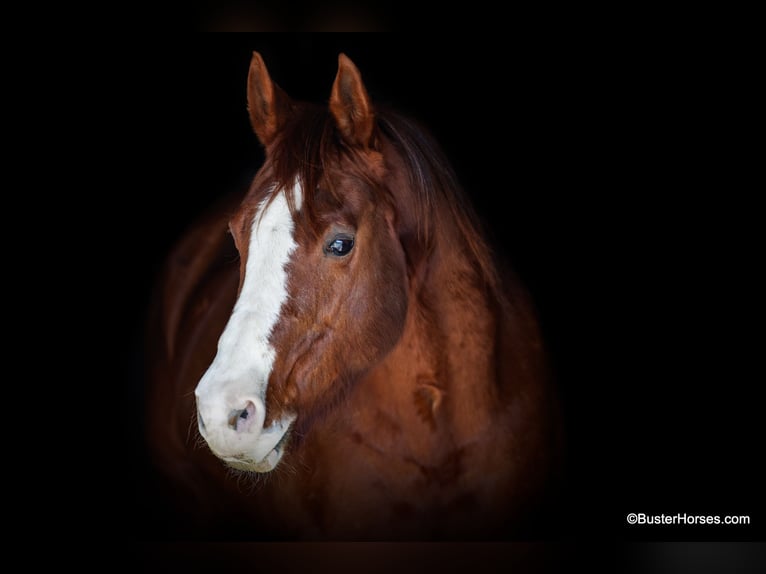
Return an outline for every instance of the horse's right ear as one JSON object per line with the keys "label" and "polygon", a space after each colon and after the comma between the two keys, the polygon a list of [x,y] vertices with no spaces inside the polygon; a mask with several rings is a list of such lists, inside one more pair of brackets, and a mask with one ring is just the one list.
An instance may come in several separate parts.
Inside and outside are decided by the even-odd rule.
{"label": "horse's right ear", "polygon": [[257,52],[253,52],[249,70],[247,93],[248,108],[251,124],[254,131],[263,145],[268,146],[273,140],[286,121],[291,105],[289,97],[271,80],[261,55]]}

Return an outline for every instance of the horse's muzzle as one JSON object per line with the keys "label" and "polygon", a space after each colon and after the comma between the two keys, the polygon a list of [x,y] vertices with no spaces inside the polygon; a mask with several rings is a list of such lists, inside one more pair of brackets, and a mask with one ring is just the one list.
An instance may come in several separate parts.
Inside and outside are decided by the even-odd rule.
{"label": "horse's muzzle", "polygon": [[234,468],[259,472],[267,472],[274,469],[283,456],[289,428],[296,417],[289,416],[273,422],[269,427],[264,427],[265,407],[262,400],[257,397],[248,397],[241,400],[236,407],[207,394],[197,397],[197,416],[199,432],[215,455]]}

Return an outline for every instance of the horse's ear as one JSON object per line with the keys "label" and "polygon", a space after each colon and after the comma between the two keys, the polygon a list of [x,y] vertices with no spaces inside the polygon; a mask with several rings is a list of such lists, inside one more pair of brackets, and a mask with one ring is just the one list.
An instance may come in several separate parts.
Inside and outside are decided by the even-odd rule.
{"label": "horse's ear", "polygon": [[332,89],[330,101],[330,110],[343,137],[349,144],[364,147],[368,147],[371,143],[374,125],[374,114],[369,96],[365,88],[359,71],[354,64],[345,54],[341,53],[339,57],[339,68]]}
{"label": "horse's ear", "polygon": [[280,129],[284,124],[291,106],[289,97],[271,80],[261,55],[257,52],[253,52],[249,70],[247,93],[248,109],[252,127],[262,144],[266,146],[272,142]]}

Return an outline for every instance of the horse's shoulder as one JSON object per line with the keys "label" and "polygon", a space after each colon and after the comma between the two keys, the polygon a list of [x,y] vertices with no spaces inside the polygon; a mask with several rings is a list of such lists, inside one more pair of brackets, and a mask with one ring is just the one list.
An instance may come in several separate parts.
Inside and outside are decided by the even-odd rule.
{"label": "horse's shoulder", "polygon": [[240,198],[232,195],[213,206],[188,227],[186,231],[173,247],[165,261],[160,281],[159,312],[161,334],[165,343],[164,350],[170,359],[178,352],[178,340],[182,331],[186,330],[186,323],[200,313],[200,305],[207,305],[207,300],[215,291],[210,288],[224,280],[231,282],[231,278],[238,276],[237,253],[232,239],[228,232],[228,221]]}

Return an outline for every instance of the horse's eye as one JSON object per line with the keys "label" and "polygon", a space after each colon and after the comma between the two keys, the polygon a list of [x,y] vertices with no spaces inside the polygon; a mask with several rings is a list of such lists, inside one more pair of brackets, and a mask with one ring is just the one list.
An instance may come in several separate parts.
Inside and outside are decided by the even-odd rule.
{"label": "horse's eye", "polygon": [[344,256],[351,252],[354,245],[354,239],[347,235],[336,235],[325,248],[325,253],[336,256]]}

